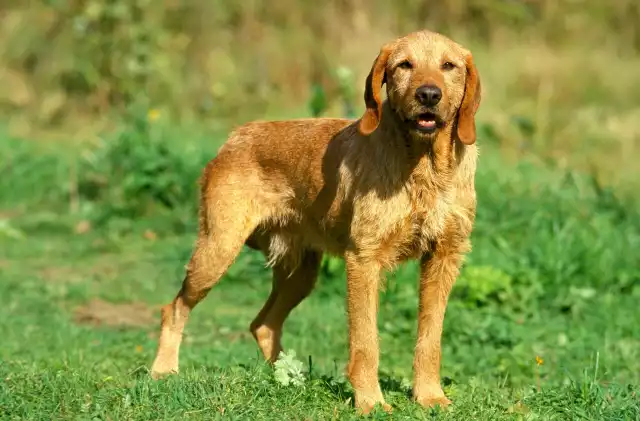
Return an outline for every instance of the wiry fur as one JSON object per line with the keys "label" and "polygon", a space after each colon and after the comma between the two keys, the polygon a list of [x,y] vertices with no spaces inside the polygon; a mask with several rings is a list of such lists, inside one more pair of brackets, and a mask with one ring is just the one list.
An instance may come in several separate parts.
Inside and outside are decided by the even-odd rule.
{"label": "wiry fur", "polygon": [[[280,339],[283,323],[289,312],[312,291],[323,252],[345,258],[347,270],[350,356],[348,374],[355,390],[355,405],[366,413],[378,402],[386,406],[378,382],[378,344],[376,322],[379,280],[383,272],[410,258],[421,260],[419,327],[414,364],[414,397],[425,406],[450,403],[441,389],[439,375],[441,330],[448,297],[464,253],[468,251],[476,204],[474,182],[477,155],[474,116],[480,101],[480,81],[469,51],[445,37],[428,31],[415,32],[382,47],[368,78],[365,93],[366,113],[357,121],[327,118],[247,123],[233,132],[217,156],[206,167],[202,176],[199,236],[182,287],[174,301],[163,308],[161,338],[152,370],[154,376],[178,371],[178,355],[181,335],[189,313],[225,272],[244,244],[264,252],[274,273],[273,290],[250,328],[267,360],[275,361],[281,348]],[[437,85],[443,93],[440,103],[428,110],[415,100],[416,89],[425,84]],[[427,111],[437,114],[439,126],[434,134],[421,133],[415,126],[416,116]],[[388,101],[380,101],[380,88],[386,81]],[[397,65],[408,59],[412,67]],[[444,62],[451,62],[455,67],[445,69]]]}

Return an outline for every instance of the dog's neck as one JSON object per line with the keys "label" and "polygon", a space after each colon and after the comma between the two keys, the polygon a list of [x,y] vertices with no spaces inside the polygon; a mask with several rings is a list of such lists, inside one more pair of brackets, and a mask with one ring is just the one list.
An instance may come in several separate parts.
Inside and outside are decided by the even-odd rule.
{"label": "dog's neck", "polygon": [[388,152],[400,164],[403,176],[419,184],[426,183],[430,184],[442,182],[444,185],[452,175],[455,165],[453,129],[453,124],[449,123],[439,130],[433,139],[426,139],[422,136],[408,129],[406,123],[391,107],[389,103],[385,101],[380,125],[378,132],[382,138],[381,142],[389,146]]}

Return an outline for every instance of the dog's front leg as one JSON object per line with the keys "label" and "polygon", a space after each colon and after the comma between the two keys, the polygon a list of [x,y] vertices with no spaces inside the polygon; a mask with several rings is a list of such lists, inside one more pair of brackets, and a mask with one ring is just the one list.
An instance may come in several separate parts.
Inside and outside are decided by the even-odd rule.
{"label": "dog's front leg", "polygon": [[349,331],[349,353],[348,376],[355,393],[355,407],[364,413],[370,412],[376,403],[380,403],[385,410],[389,411],[391,407],[385,403],[380,387],[378,377],[379,355],[379,346],[377,324],[377,316],[379,292],[378,287],[381,274],[381,269],[378,263],[348,252],[345,257],[347,273],[347,304]]}
{"label": "dog's front leg", "polygon": [[452,402],[444,395],[440,382],[441,338],[445,311],[451,289],[458,275],[462,257],[457,247],[452,247],[448,245],[438,249],[434,253],[424,257],[421,263],[421,269],[419,303],[418,335],[414,361],[414,382],[413,395],[417,402],[426,407],[438,405],[445,407]]}

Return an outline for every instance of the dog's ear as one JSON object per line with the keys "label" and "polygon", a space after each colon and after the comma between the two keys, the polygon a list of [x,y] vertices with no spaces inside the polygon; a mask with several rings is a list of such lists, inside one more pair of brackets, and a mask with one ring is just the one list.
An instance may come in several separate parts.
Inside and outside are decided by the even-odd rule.
{"label": "dog's ear", "polygon": [[386,81],[386,74],[385,72],[388,58],[392,50],[391,45],[387,44],[381,48],[380,52],[374,62],[366,81],[364,97],[366,108],[365,112],[360,121],[358,127],[361,134],[368,135],[372,133],[378,126],[382,116],[382,102],[380,97],[380,93],[382,86]]}
{"label": "dog's ear", "polygon": [[476,132],[475,115],[480,104],[481,98],[481,87],[479,75],[471,55],[466,57],[466,79],[464,95],[461,105],[458,111],[457,126],[457,135],[459,139],[463,144],[468,145],[475,143],[476,139]]}

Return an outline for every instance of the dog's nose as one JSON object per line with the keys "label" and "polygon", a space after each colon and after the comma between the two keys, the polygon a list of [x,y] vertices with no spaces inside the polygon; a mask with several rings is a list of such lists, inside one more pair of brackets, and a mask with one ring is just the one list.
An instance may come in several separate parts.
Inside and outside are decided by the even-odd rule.
{"label": "dog's nose", "polygon": [[440,101],[442,97],[442,91],[437,86],[433,85],[424,85],[419,87],[416,91],[416,97],[419,102],[423,105],[428,106],[432,106],[437,105]]}

